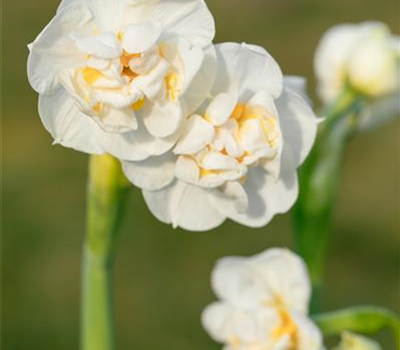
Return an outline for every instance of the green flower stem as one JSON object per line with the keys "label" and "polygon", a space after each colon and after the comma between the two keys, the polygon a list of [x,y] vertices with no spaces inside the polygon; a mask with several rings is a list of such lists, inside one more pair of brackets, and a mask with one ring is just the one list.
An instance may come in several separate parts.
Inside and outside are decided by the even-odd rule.
{"label": "green flower stem", "polygon": [[112,295],[112,270],[116,247],[117,231],[121,218],[128,187],[128,183],[121,171],[121,165],[116,159],[108,155],[90,157],[87,211],[87,234],[84,246],[83,259],[82,283],[81,318],[81,350],[115,350],[113,320]]}
{"label": "green flower stem", "polygon": [[383,329],[388,328],[392,330],[396,338],[399,350],[400,348],[400,321],[398,315],[391,311],[382,308],[366,306],[364,307],[355,307],[316,315],[312,317],[325,336],[332,336],[341,334],[344,331],[349,331],[372,335],[373,334]]}
{"label": "green flower stem", "polygon": [[325,113],[326,121],[321,125],[314,148],[300,170],[300,194],[293,213],[296,248],[308,265],[313,286],[313,295],[311,310],[317,312],[320,308],[320,296],[323,280],[323,276],[328,239],[331,223],[332,214],[335,203],[337,190],[339,185],[345,151],[348,140],[354,131],[355,125],[354,113],[362,101],[358,94],[352,90],[346,89],[339,98]]}

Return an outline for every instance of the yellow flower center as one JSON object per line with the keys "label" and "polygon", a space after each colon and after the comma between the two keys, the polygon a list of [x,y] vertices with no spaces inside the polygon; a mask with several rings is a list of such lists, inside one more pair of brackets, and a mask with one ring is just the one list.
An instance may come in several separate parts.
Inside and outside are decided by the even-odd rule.
{"label": "yellow flower center", "polygon": [[272,336],[274,341],[278,341],[282,336],[288,335],[290,339],[290,344],[288,350],[296,350],[298,346],[298,328],[289,314],[286,310],[281,308],[279,312],[281,323],[273,332]]}

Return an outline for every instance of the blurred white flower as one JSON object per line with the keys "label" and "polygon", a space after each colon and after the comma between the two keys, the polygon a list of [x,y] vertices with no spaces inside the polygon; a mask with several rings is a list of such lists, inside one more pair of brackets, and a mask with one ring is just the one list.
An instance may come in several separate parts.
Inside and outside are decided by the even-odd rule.
{"label": "blurred white flower", "polygon": [[262,48],[244,44],[227,43],[216,46],[217,56],[217,76],[209,99],[193,114],[189,116],[183,131],[172,153],[159,157],[154,157],[142,162],[124,162],[125,175],[136,185],[144,189],[144,197],[150,209],[159,220],[190,230],[202,231],[211,229],[219,225],[227,218],[252,227],[260,227],[268,223],[275,214],[286,212],[294,203],[298,194],[298,188],[296,168],[302,163],[309,152],[315,139],[317,124],[315,116],[308,104],[297,91],[299,80],[289,79],[284,83],[280,69],[272,57]]}
{"label": "blurred white flower", "polygon": [[213,18],[203,0],[63,0],[56,15],[31,45],[28,63],[28,75],[31,85],[39,94],[39,110],[42,121],[57,143],[88,153],[99,154],[106,152],[123,159],[136,160],[163,153],[173,146],[180,131],[184,116],[198,108],[211,88],[215,73],[215,53],[211,43],[215,33]]}
{"label": "blurred white flower", "polygon": [[368,109],[363,112],[363,116],[360,121],[361,128],[368,128],[389,118],[398,116],[400,108],[399,96],[400,72],[400,41],[398,36],[392,35],[385,24],[377,22],[365,22],[358,24],[342,24],[333,27],[323,36],[316,51],[314,63],[318,84],[318,92],[324,103],[328,104],[336,99],[344,88],[348,86],[369,97],[371,101]]}
{"label": "blurred white flower", "polygon": [[323,346],[321,333],[308,316],[308,307],[310,295],[310,282],[304,262],[297,256],[287,250],[281,249],[270,249],[260,254],[249,258],[239,257],[230,257],[222,259],[217,263],[212,275],[212,288],[220,300],[207,307],[203,313],[202,320],[203,326],[214,340],[225,345],[224,350],[322,350]]}
{"label": "blurred white flower", "polygon": [[366,337],[355,334],[349,332],[345,332],[342,336],[342,339],[340,345],[333,350],[382,350],[381,346],[376,342]]}

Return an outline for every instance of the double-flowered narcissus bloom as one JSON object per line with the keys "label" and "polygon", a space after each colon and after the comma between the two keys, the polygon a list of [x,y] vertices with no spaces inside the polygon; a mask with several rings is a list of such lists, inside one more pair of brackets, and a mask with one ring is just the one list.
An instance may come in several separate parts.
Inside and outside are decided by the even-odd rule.
{"label": "double-flowered narcissus bloom", "polygon": [[341,24],[330,29],[322,38],[315,55],[315,70],[318,80],[318,88],[320,96],[325,103],[330,103],[336,99],[345,87],[349,87],[370,98],[371,102],[361,121],[366,126],[373,125],[391,117],[398,116],[399,112],[400,64],[400,41],[399,37],[391,34],[389,29],[385,24],[377,22],[365,22],[358,24]]}
{"label": "double-flowered narcissus bloom", "polygon": [[310,296],[310,282],[304,262],[297,256],[285,249],[271,249],[250,258],[240,257],[230,257],[221,259],[217,264],[212,275],[212,288],[220,300],[207,307],[203,313],[202,322],[204,327],[212,338],[216,341],[224,344],[224,350],[324,350],[321,332],[308,317],[308,308]]}
{"label": "double-flowered narcissus bloom", "polygon": [[245,44],[225,43],[216,46],[217,58],[217,75],[209,97],[196,112],[188,115],[184,128],[172,152],[140,162],[125,162],[123,167],[128,179],[143,189],[145,199],[150,209],[158,219],[174,226],[196,231],[208,230],[218,226],[228,218],[250,227],[260,227],[268,223],[275,214],[286,212],[294,203],[298,195],[297,168],[309,153],[315,138],[317,127],[317,119],[299,88],[301,81],[297,78],[284,79],[277,63],[265,50],[260,47]]}
{"label": "double-flowered narcissus bloom", "polygon": [[180,133],[185,116],[194,112],[209,93],[215,74],[215,52],[211,44],[215,33],[213,18],[203,0],[63,0],[56,15],[31,45],[28,63],[28,77],[33,88],[40,94],[39,110],[42,121],[57,143],[91,154],[109,153],[121,159],[140,160],[152,155],[162,154],[172,147]]}
{"label": "double-flowered narcissus bloom", "polygon": [[333,350],[382,350],[381,346],[378,343],[371,339],[367,338],[363,336],[357,335],[349,332],[345,332],[342,336],[342,339],[340,345]]}

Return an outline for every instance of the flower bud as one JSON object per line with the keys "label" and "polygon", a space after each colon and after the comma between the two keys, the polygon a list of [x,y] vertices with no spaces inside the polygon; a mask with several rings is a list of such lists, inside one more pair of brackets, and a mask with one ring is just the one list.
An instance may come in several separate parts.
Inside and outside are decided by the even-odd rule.
{"label": "flower bud", "polygon": [[399,68],[399,56],[393,42],[390,40],[386,31],[378,30],[377,32],[373,32],[364,39],[355,49],[349,59],[348,68],[348,78],[350,85],[364,94],[372,97],[386,95],[398,89],[399,80],[399,76],[398,72]]}
{"label": "flower bud", "polygon": [[344,332],[346,333],[343,333],[341,342],[338,347],[333,350],[382,350],[381,346],[376,342],[368,338],[348,332]]}
{"label": "flower bud", "polygon": [[358,24],[344,24],[333,27],[322,38],[315,55],[315,68],[318,81],[319,92],[324,102],[329,102],[335,99],[347,85],[365,95],[374,98],[397,92],[399,88],[399,69],[400,49],[398,37],[391,34],[389,30],[385,24],[376,22],[366,22]]}

